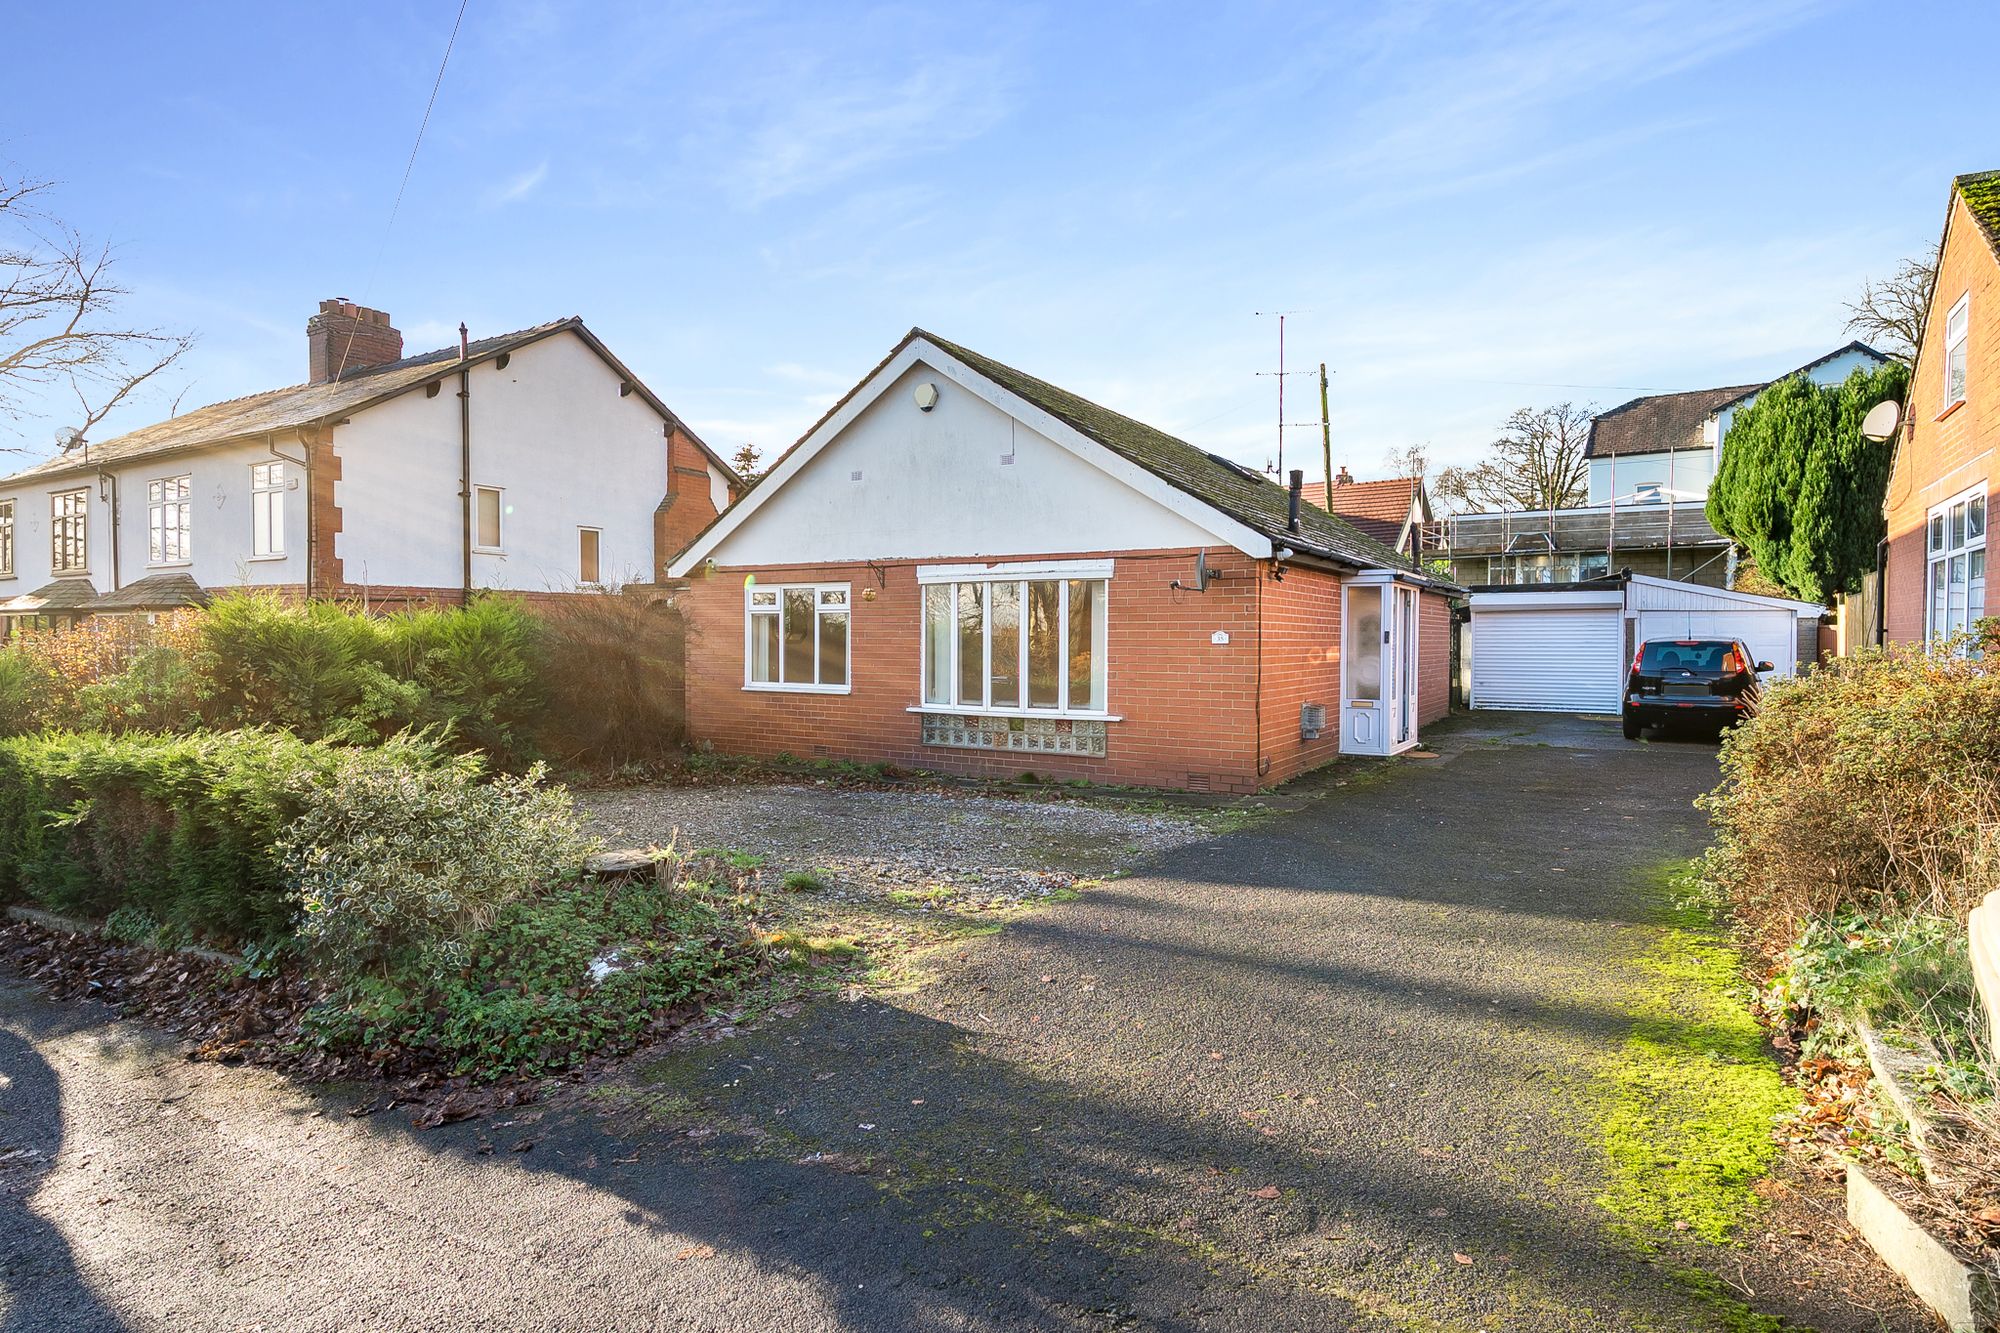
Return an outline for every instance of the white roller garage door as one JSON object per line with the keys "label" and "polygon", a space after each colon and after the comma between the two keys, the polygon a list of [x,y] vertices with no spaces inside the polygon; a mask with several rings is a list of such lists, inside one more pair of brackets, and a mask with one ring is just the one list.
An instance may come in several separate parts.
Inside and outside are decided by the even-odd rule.
{"label": "white roller garage door", "polygon": [[1795,675],[1798,652],[1798,621],[1795,612],[1783,608],[1771,610],[1688,611],[1673,610],[1644,610],[1635,616],[1637,640],[1706,638],[1743,640],[1757,661],[1770,661],[1776,669],[1767,679]]}
{"label": "white roller garage door", "polygon": [[1477,708],[1612,713],[1619,711],[1626,666],[1622,610],[1616,606],[1480,609],[1476,603],[1472,617],[1472,707]]}

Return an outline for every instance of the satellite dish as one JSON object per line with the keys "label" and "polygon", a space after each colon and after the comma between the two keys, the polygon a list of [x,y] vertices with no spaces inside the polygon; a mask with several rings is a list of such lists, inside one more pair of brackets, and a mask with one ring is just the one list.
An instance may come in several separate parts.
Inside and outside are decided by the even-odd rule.
{"label": "satellite dish", "polygon": [[59,448],[64,453],[70,453],[83,442],[84,435],[83,431],[75,427],[63,427],[56,432],[55,438]]}
{"label": "satellite dish", "polygon": [[1865,438],[1877,442],[1886,441],[1895,434],[1901,418],[1901,404],[1893,400],[1886,400],[1872,407],[1865,416],[1861,426],[1861,432]]}

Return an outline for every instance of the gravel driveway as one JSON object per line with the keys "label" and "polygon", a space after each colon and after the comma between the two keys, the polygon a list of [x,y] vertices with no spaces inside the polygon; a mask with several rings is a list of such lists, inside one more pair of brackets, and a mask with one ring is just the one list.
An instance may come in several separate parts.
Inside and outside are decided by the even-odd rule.
{"label": "gravel driveway", "polygon": [[709,787],[655,786],[578,792],[592,831],[614,847],[678,844],[684,848],[716,847],[765,855],[776,870],[828,870],[837,885],[864,893],[898,889],[975,891],[983,897],[1033,898],[1058,880],[1105,877],[1212,835],[1219,818],[1212,812],[1161,813],[1106,801],[1063,798],[1024,800],[940,790],[863,789],[818,785],[771,784]]}
{"label": "gravel driveway", "polygon": [[[1438,729],[1439,759],[1411,761],[1243,830],[1144,854],[1135,873],[968,942],[936,985],[821,1004],[741,1036],[664,1055],[576,1096],[419,1135],[396,1113],[354,1121],[268,1072],[191,1065],[144,1031],[0,984],[0,1150],[0,1231],[3,1329],[191,1328],[1170,1329],[1556,1330],[1758,1328],[1730,1298],[1828,1330],[1923,1328],[1864,1265],[1828,1266],[1781,1230],[1740,1250],[1633,1242],[1597,1204],[1606,1172],[1585,1092],[1631,1028],[1624,995],[1645,984],[1638,961],[1660,935],[1648,871],[1704,842],[1690,798],[1715,779],[1712,747],[1622,744],[1599,724],[1515,719],[1511,730]],[[715,792],[670,805],[613,793],[592,805],[609,828],[810,850],[811,859],[913,857],[933,869],[983,820],[1013,818],[996,804],[840,795],[803,825],[762,831],[808,795]],[[1045,844],[1010,824],[989,844],[1034,869]],[[1838,1221],[1814,1219],[1811,1233],[1837,1241]],[[1026,821],[1096,817],[1037,808]]]}

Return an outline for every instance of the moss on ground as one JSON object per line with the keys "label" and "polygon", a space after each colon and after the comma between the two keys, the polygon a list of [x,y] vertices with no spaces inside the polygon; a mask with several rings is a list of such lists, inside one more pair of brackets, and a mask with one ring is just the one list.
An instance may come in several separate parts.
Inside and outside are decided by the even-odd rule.
{"label": "moss on ground", "polygon": [[1711,1243],[1724,1243],[1758,1203],[1752,1184],[1766,1173],[1777,1153],[1772,1125],[1795,1104],[1748,1004],[1739,955],[1723,940],[1706,908],[1669,904],[1687,893],[1687,866],[1678,863],[1655,872],[1666,922],[1637,964],[1641,980],[1620,1001],[1633,1022],[1623,1046],[1599,1076],[1603,1138],[1610,1179],[1598,1202],[1642,1233],[1684,1231]]}

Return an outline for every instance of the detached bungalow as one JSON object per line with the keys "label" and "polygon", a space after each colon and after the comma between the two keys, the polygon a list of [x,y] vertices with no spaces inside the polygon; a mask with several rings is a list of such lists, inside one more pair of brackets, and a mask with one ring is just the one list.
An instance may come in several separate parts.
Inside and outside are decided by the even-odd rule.
{"label": "detached bungalow", "polygon": [[1387,754],[1415,745],[1419,727],[1448,711],[1451,588],[1335,514],[1300,503],[1298,473],[1289,491],[1244,467],[925,332],[915,329],[740,500],[669,563],[689,622],[688,721],[693,737],[727,753],[836,758],[996,777],[1020,774],[1240,793],[1283,781],[1345,752]]}

